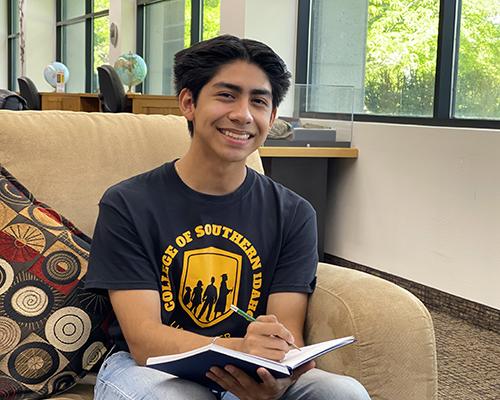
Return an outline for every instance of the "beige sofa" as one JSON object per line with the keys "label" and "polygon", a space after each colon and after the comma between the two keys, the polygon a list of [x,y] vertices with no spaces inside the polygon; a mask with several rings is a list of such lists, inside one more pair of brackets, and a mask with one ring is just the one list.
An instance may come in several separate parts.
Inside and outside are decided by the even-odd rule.
{"label": "beige sofa", "polygon": [[[0,111],[0,163],[16,177],[40,200],[50,205],[72,221],[88,235],[92,235],[98,209],[98,200],[108,186],[127,177],[155,167],[184,153],[189,145],[189,137],[184,119],[176,116],[88,113],[56,111],[28,111],[18,112]],[[424,400],[437,398],[437,375],[435,342],[432,320],[424,305],[410,293],[391,283],[361,272],[323,263],[319,265],[317,289],[311,298],[306,325],[306,341],[310,343],[353,334],[358,340],[357,344],[341,349],[323,357],[317,364],[323,369],[353,376],[363,383],[374,400]],[[91,376],[68,392],[54,398],[61,399],[92,399]],[[256,152],[249,160],[249,165],[262,172],[262,163]]]}

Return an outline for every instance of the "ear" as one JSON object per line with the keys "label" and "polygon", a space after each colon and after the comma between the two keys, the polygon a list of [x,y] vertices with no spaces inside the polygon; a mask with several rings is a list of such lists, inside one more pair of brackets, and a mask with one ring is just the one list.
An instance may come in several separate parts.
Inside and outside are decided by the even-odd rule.
{"label": "ear", "polygon": [[178,101],[180,110],[183,116],[189,121],[193,121],[195,108],[194,99],[192,93],[188,88],[183,88],[179,94]]}
{"label": "ear", "polygon": [[273,108],[270,119],[269,125],[269,129],[271,128],[275,120],[277,112],[277,107],[273,107]]}

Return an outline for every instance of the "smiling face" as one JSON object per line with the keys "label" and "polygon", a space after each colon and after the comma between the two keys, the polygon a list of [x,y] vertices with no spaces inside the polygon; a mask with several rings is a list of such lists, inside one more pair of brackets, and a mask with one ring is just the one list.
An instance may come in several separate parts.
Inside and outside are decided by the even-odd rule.
{"label": "smiling face", "polygon": [[272,105],[272,92],[271,85],[264,71],[254,64],[240,60],[224,65],[218,72],[201,90],[195,105],[191,92],[187,89],[183,89],[179,96],[179,103],[181,110],[186,118],[194,123],[194,131],[191,150],[197,152],[197,157],[209,157],[224,162],[245,162],[247,156],[259,147],[263,143],[274,120],[276,110]]}

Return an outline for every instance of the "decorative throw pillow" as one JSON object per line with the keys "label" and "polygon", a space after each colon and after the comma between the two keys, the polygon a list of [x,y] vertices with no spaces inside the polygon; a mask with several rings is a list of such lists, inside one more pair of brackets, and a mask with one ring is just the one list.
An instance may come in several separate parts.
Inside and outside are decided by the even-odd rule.
{"label": "decorative throw pillow", "polygon": [[84,291],[82,278],[86,275],[90,245],[90,239],[54,210],[37,201],[13,176],[0,166],[0,399],[40,399],[63,391],[72,386],[103,358],[108,346],[106,327],[111,311],[109,300],[104,296]]}

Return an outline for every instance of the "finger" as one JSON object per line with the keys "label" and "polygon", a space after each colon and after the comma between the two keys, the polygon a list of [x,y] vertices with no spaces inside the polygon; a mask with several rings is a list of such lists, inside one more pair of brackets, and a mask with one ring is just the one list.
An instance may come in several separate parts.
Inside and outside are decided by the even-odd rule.
{"label": "finger", "polygon": [[207,377],[215,382],[221,386],[224,390],[234,392],[239,390],[239,385],[232,375],[228,373],[228,372],[221,368],[215,367],[211,367],[209,371],[207,371],[206,376]]}
{"label": "finger", "polygon": [[[262,367],[257,369],[257,373],[263,384],[267,386],[272,387],[277,385],[277,379],[265,368]],[[290,379],[288,378],[283,378],[286,379]]]}
{"label": "finger", "polygon": [[262,381],[261,387],[263,391],[269,394],[275,399],[277,395],[281,396],[293,382],[291,377],[282,378],[276,379],[266,368],[260,368],[256,371],[258,375]]}
{"label": "finger", "polygon": [[273,336],[283,340],[288,343],[294,343],[295,340],[291,332],[282,324],[278,322],[256,321],[249,324],[247,330],[247,334],[252,335],[269,336]]}

